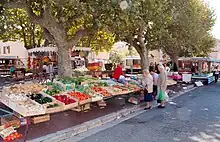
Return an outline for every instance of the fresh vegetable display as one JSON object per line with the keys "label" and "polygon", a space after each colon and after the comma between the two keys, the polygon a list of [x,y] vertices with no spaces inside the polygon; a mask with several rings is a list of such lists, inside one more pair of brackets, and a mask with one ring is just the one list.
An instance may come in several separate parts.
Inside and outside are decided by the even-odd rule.
{"label": "fresh vegetable display", "polygon": [[97,80],[95,78],[85,77],[76,77],[78,78],[64,77],[66,78],[62,78],[57,81],[59,81],[63,83],[64,84],[69,84],[76,83],[74,84],[79,85],[83,82],[88,81],[92,81]]}
{"label": "fresh vegetable display", "polygon": [[52,99],[48,97],[45,97],[41,94],[32,94],[30,95],[26,95],[33,100],[34,100],[40,104],[42,104],[51,103],[52,101]]}
{"label": "fresh vegetable display", "polygon": [[46,91],[44,91],[45,93],[51,96],[53,96],[53,95],[61,93],[63,90],[63,88],[55,84],[51,83],[52,84],[48,85],[48,87]]}
{"label": "fresh vegetable display", "polygon": [[57,99],[55,100],[57,100],[64,103],[66,105],[67,105],[77,102],[75,100],[71,98],[66,95],[57,95],[53,97]]}
{"label": "fresh vegetable display", "polygon": [[88,99],[91,97],[89,95],[79,92],[68,92],[68,95],[72,96],[73,97],[74,97],[80,101],[83,101]]}
{"label": "fresh vegetable display", "polygon": [[46,107],[49,108],[59,107],[59,104],[58,104],[54,103],[56,104],[51,104]]}
{"label": "fresh vegetable display", "polygon": [[22,136],[23,135],[18,133],[18,132],[14,132],[12,133],[6,137],[4,139],[5,142],[9,142],[17,140],[21,138]]}

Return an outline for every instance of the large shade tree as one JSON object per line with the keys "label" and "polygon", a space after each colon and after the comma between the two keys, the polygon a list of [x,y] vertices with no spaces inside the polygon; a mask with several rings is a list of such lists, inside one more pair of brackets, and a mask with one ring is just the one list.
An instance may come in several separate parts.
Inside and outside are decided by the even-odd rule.
{"label": "large shade tree", "polygon": [[151,0],[137,0],[127,1],[114,1],[120,4],[112,5],[111,9],[108,9],[109,17],[111,18],[104,18],[103,23],[109,27],[109,29],[117,35],[117,39],[128,42],[129,46],[133,46],[137,51],[141,58],[142,69],[146,69],[149,68],[149,63],[148,54],[150,50],[159,48],[159,41],[162,29],[163,29],[169,19],[170,9],[168,8],[169,0],[165,1]]}
{"label": "large shade tree", "polygon": [[211,36],[210,32],[214,24],[215,18],[212,10],[200,0],[180,0],[176,1],[174,0],[171,4],[172,14],[171,20],[169,22],[162,35],[161,41],[160,41],[162,49],[168,54],[173,62],[177,64],[178,58],[180,56],[207,56],[211,52],[215,42],[213,37]]}
{"label": "large shade tree", "polygon": [[59,54],[58,63],[58,72],[60,76],[71,76],[72,72],[71,63],[69,56],[69,49],[77,45],[78,41],[83,37],[93,35],[99,31],[103,31],[103,28],[99,21],[106,13],[107,8],[111,5],[109,1],[95,0],[97,1],[75,0],[2,0],[1,3],[2,6],[8,8],[17,8],[24,9],[27,13],[31,23],[40,25],[42,28],[47,39],[54,42],[58,48],[58,56]]}

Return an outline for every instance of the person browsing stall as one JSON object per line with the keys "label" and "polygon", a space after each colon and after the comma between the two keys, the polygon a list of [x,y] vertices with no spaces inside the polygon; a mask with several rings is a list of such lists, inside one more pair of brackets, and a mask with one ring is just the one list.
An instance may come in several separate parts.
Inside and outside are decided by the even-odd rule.
{"label": "person browsing stall", "polygon": [[144,71],[143,69],[143,76],[142,85],[144,92],[144,99],[147,103],[145,110],[150,109],[151,109],[151,103],[153,100],[153,78],[149,71],[150,70],[145,69]]}
{"label": "person browsing stall", "polygon": [[154,99],[156,97],[157,93],[157,84],[158,76],[159,76],[157,72],[158,71],[151,70],[150,72],[153,77],[153,93]]}
{"label": "person browsing stall", "polygon": [[158,71],[159,69],[160,73],[158,77],[157,84],[159,96],[158,100],[158,104],[159,103],[161,104],[157,107],[159,108],[165,108],[165,104],[164,100],[165,92],[167,88],[167,76],[164,66],[161,64],[158,65]]}

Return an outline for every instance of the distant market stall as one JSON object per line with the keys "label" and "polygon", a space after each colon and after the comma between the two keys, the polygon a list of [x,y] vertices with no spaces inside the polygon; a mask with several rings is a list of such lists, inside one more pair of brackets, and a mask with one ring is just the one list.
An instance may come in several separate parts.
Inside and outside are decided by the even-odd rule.
{"label": "distant market stall", "polygon": [[212,71],[213,64],[218,63],[219,63],[219,61],[211,58],[193,57],[191,58],[180,58],[178,62],[179,66],[179,73],[183,75],[188,74],[192,74],[192,78],[191,79],[196,82],[197,81],[201,81],[206,85],[211,83],[215,80],[214,79]]}
{"label": "distant market stall", "polygon": [[[29,55],[28,64],[29,68],[33,68],[35,64],[36,65],[40,65],[40,63],[38,62],[43,61],[45,63],[52,62],[57,65],[58,63],[58,53],[57,55],[58,48],[56,47],[38,47],[40,48],[35,48],[28,50]],[[74,69],[75,68],[80,67],[85,65],[84,57],[87,57],[89,53],[91,50],[90,48],[82,47],[72,47],[74,48],[70,49],[69,55],[72,61],[72,65]],[[31,63],[32,61],[32,65]]]}

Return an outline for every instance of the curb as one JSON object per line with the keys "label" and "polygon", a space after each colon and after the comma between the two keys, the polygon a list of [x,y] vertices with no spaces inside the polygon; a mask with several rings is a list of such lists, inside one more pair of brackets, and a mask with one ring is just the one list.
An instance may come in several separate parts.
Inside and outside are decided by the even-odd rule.
{"label": "curb", "polygon": [[[55,133],[49,134],[36,139],[30,140],[27,142],[49,142],[53,141],[54,142],[58,142],[69,139],[70,138],[76,137],[74,141],[79,141],[86,137],[80,136],[79,135],[85,132],[91,131],[91,130],[107,124],[113,123],[115,123],[110,125],[109,128],[120,123],[138,115],[143,114],[141,113],[147,112],[143,110],[145,106],[142,104],[138,104],[140,105],[136,105],[130,108],[126,108],[106,115],[89,121],[83,123],[64,130],[59,131]],[[195,90],[198,87],[192,87],[194,88],[189,88],[186,90],[180,92],[176,95],[170,98],[170,102],[171,101],[180,96],[188,92]],[[157,106],[157,104],[155,100],[152,104],[153,104],[152,108],[158,107]]]}

